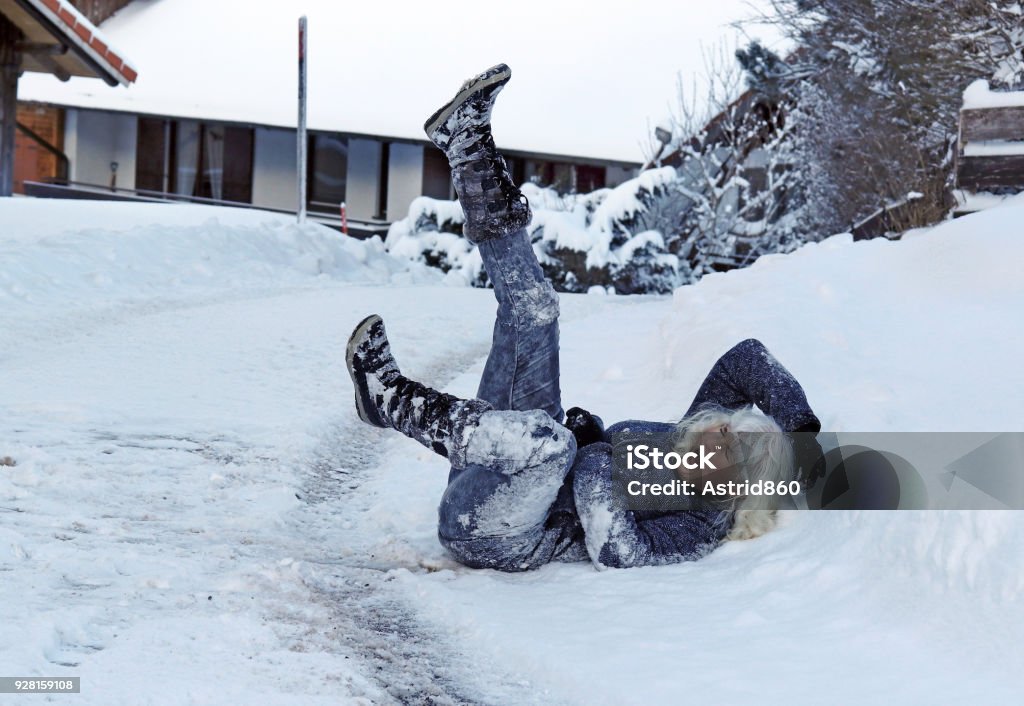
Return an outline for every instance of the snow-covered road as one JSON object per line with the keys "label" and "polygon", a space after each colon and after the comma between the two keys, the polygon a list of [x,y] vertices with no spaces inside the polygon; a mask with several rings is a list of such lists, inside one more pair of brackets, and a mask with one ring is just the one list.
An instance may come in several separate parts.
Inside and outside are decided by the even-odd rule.
{"label": "snow-covered road", "polygon": [[[1024,523],[1017,513],[801,513],[758,541],[729,544],[696,564],[597,573],[587,564],[557,565],[519,576],[468,570],[449,561],[434,537],[435,508],[448,472],[443,460],[397,435],[361,425],[354,415],[341,351],[350,328],[367,312],[382,313],[397,357],[406,372],[458,394],[472,395],[487,350],[494,304],[488,291],[442,286],[421,271],[408,272],[371,247],[339,246],[321,231],[298,232],[264,215],[178,211],[94,212],[70,203],[53,221],[121,225],[66,232],[17,201],[2,205],[0,245],[0,454],[17,462],[0,472],[0,676],[80,675],[83,694],[53,700],[94,704],[578,703],[771,702],[1008,702],[1020,693]],[[1023,308],[1024,293],[1012,269],[1017,212],[982,214],[903,243],[831,241],[678,291],[674,298],[563,296],[563,389],[566,405],[581,405],[614,418],[678,416],[714,358],[741,337],[758,335],[805,381],[812,401],[832,428],[979,429],[994,417],[1004,429],[1022,429],[1019,332],[991,333]],[[965,259],[967,235],[999,248],[1005,257],[977,264]]]}
{"label": "snow-covered road", "polygon": [[[25,337],[5,361],[4,448],[18,463],[4,477],[5,537],[16,559],[3,592],[18,599],[21,628],[6,632],[3,664],[13,673],[84,673],[85,693],[97,703],[132,703],[142,693],[154,703],[239,700],[254,691],[287,703],[336,702],[337,696],[433,697],[439,703],[473,703],[495,698],[503,678],[500,666],[480,675],[438,630],[421,627],[408,597],[388,589],[399,566],[416,573],[459,568],[432,546],[423,551],[404,540],[403,514],[429,507],[437,498],[403,498],[401,476],[391,478],[397,492],[384,498],[366,490],[365,480],[399,458],[420,451],[358,423],[351,410],[351,395],[341,353],[349,328],[366,311],[381,311],[401,335],[394,345],[404,364],[442,385],[486,355],[493,304],[489,292],[452,288],[356,287],[328,284],[319,287],[110,315],[67,332],[63,340]],[[569,322],[601,301],[579,296],[566,307]],[[396,534],[382,536],[365,515],[387,520]],[[510,688],[523,688],[523,675],[503,679]]]}

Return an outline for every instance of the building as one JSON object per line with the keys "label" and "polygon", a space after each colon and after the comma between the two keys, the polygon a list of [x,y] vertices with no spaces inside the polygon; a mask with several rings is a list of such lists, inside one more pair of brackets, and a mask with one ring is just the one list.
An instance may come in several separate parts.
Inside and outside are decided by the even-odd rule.
{"label": "building", "polygon": [[[289,211],[297,210],[297,174],[294,83],[278,64],[294,72],[293,50],[260,69],[258,44],[245,32],[225,36],[223,50],[237,62],[255,54],[253,70],[278,77],[279,88],[259,103],[248,92],[237,101],[222,100],[185,66],[179,71],[162,70],[174,57],[151,59],[152,72],[142,56],[139,65],[151,82],[147,92],[110,100],[93,92],[57,85],[26,86],[19,97],[18,121],[21,125],[15,189],[29,194],[129,198],[166,198],[236,203]],[[345,202],[348,221],[365,232],[381,231],[391,221],[406,216],[410,202],[419,195],[453,198],[447,161],[416,129],[421,120],[388,126],[375,133],[378,121],[366,109],[354,117],[348,110],[310,104],[306,201],[311,215],[330,224],[340,223],[340,204]],[[634,175],[640,163],[590,155],[552,154],[500,143],[517,182],[535,181],[561,190],[583,192],[620,183]],[[117,6],[129,5],[104,26],[115,41],[125,42],[136,34],[153,34],[178,0],[129,4],[122,1]],[[223,73],[206,80],[231,86],[230,74]],[[331,87],[319,87],[311,80],[310,94],[331,94]],[[311,73],[316,70],[317,55],[310,54]],[[196,98],[177,82],[193,87]],[[182,11],[195,5],[180,3]]]}
{"label": "building", "polygon": [[[10,196],[15,179],[16,152],[21,153],[20,165],[30,173],[41,170],[61,174],[67,163],[59,149],[22,123],[16,101],[21,75],[26,72],[49,75],[68,82],[72,76],[101,79],[111,86],[130,85],[137,77],[137,72],[90,20],[66,0],[0,0],[0,196]],[[96,0],[84,3],[97,14],[116,9],[117,0]],[[29,141],[15,147],[19,128]],[[24,179],[24,172],[18,182],[20,187]]]}

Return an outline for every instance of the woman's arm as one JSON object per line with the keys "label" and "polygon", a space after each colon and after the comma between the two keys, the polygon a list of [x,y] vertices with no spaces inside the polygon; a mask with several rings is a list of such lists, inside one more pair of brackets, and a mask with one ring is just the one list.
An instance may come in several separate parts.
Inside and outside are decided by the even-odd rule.
{"label": "woman's arm", "polygon": [[685,416],[690,416],[707,405],[716,405],[729,409],[735,409],[748,405],[755,405],[765,414],[772,417],[786,432],[803,431],[820,432],[820,422],[810,407],[803,389],[793,375],[757,339],[745,339],[720,357],[702,384]]}

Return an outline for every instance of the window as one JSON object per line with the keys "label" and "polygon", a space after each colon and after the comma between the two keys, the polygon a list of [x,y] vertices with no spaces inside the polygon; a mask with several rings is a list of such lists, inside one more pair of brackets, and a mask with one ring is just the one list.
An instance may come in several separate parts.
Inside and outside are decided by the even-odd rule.
{"label": "window", "polygon": [[317,134],[310,137],[309,161],[308,202],[310,209],[335,213],[346,197],[348,158],[348,139],[330,134]]}
{"label": "window", "polygon": [[247,203],[251,202],[253,170],[253,129],[183,120],[175,121],[140,118],[138,126],[136,169],[136,189],[146,190],[183,196]]}
{"label": "window", "polygon": [[576,188],[579,193],[589,193],[598,189],[605,187],[606,181],[606,172],[605,168],[597,166],[576,165]]}
{"label": "window", "polygon": [[427,146],[424,150],[423,169],[423,195],[433,198],[447,200],[452,198],[451,171],[446,156],[438,149]]}
{"label": "window", "polygon": [[587,193],[606,186],[606,172],[605,167],[573,164],[561,162],[553,162],[527,159],[522,161],[522,171],[525,181],[529,181],[544,187],[550,187],[556,190],[559,194],[576,193]]}
{"label": "window", "polygon": [[170,132],[170,121],[146,118],[139,118],[138,123],[136,154],[136,189],[157,192],[166,192],[168,169],[167,161]]}
{"label": "window", "polygon": [[576,192],[576,179],[575,170],[572,164],[531,160],[527,160],[525,164],[525,175],[527,180],[544,187],[551,187],[561,194]]}

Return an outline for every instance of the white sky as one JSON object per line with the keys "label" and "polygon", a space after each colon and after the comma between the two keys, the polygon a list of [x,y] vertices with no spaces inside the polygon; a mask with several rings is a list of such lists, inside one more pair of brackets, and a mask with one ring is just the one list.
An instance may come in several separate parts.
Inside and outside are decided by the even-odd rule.
{"label": "white sky", "polygon": [[[309,16],[309,127],[423,140],[422,123],[469,76],[501,60],[511,65],[514,77],[499,99],[494,121],[496,142],[503,148],[641,162],[650,127],[664,119],[676,101],[677,74],[686,81],[703,67],[702,49],[739,35],[726,24],[752,15],[757,4],[746,0],[635,0],[629,1],[535,0],[493,3],[463,0],[348,2],[322,0],[288,3],[259,3],[246,0],[137,0],[101,28],[139,70],[139,81],[130,88],[112,88],[94,79],[73,79],[64,85],[49,75],[25,74],[18,97],[105,108],[289,126],[295,126],[297,16]],[[748,27],[747,34],[778,47],[778,34],[768,26]]]}

